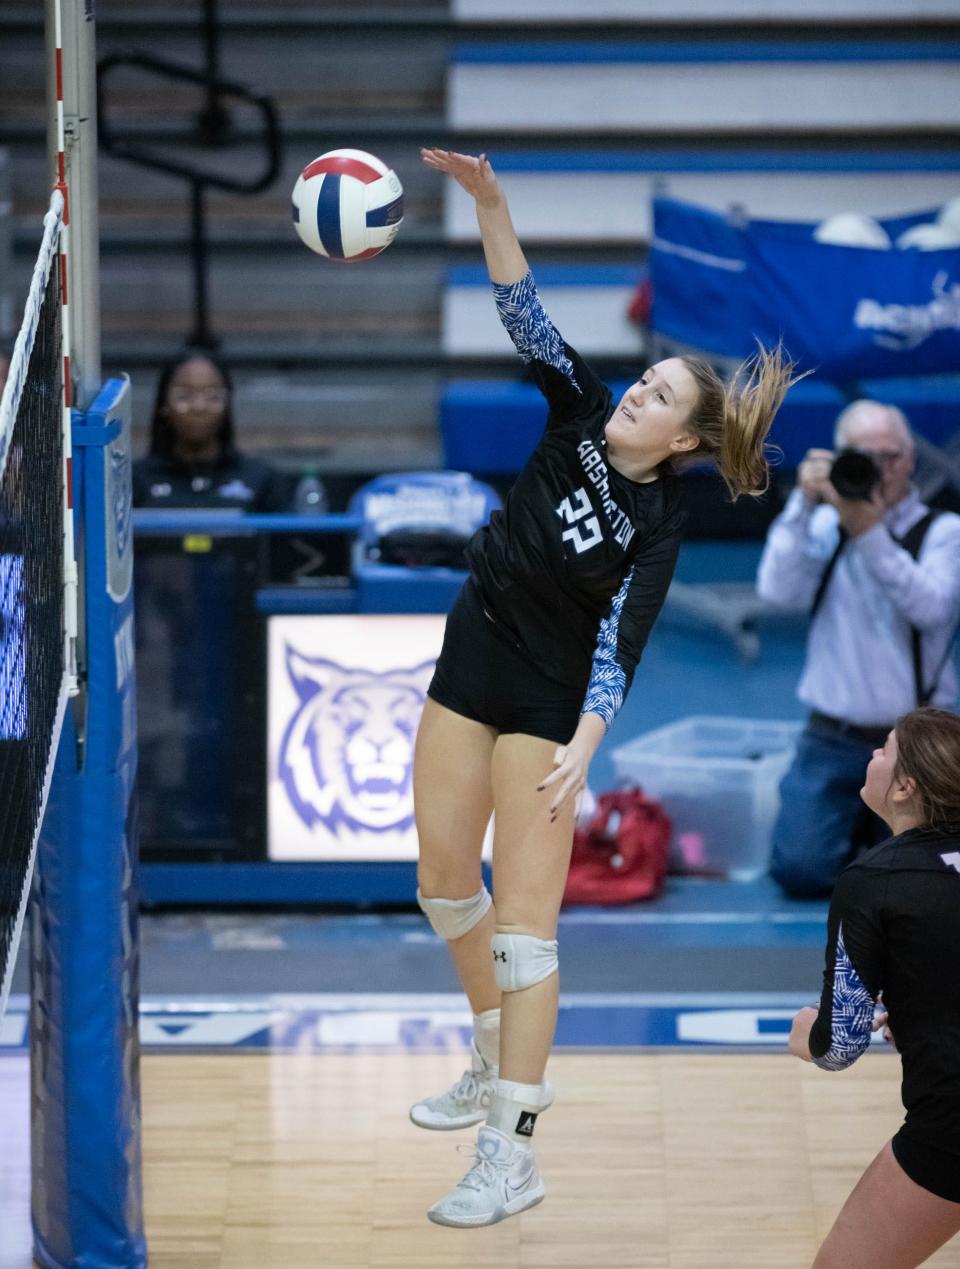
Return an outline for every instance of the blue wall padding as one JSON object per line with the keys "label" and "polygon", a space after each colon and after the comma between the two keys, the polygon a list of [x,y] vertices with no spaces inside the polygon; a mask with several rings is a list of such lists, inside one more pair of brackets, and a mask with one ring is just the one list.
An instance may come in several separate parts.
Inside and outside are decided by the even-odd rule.
{"label": "blue wall padding", "polygon": [[430,567],[410,568],[372,563],[363,563],[358,566],[356,579],[358,600],[357,610],[361,612],[384,613],[447,613],[467,574],[455,569]]}
{"label": "blue wall padding", "polygon": [[[510,474],[520,470],[540,437],[547,416],[543,397],[535,386],[515,381],[463,380],[448,383],[442,393],[440,413],[444,465],[449,468],[487,474]],[[782,467],[795,469],[809,447],[832,447],[834,420],[847,401],[843,393],[834,385],[805,379],[790,390],[769,437],[783,452]],[[916,431],[938,444],[960,426],[960,376],[923,381],[884,380],[864,385],[864,394],[902,405]],[[616,400],[629,385],[627,380],[609,383]]]}

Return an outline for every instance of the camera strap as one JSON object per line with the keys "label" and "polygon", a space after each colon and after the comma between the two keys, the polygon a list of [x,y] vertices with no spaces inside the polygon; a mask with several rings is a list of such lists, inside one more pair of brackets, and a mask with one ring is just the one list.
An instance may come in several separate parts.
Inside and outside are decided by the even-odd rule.
{"label": "camera strap", "polygon": [[[911,646],[917,706],[926,706],[932,698],[942,673],[951,655],[960,627],[954,630],[928,687],[924,686],[922,659],[922,634],[918,628],[911,626]],[[929,512],[899,539],[894,539],[916,560],[927,531],[939,513],[935,510]]]}
{"label": "camera strap", "polygon": [[[928,705],[950,656],[960,627],[954,631],[934,675],[929,688],[924,685],[922,659],[922,634],[918,628],[910,626],[911,650],[916,699],[919,706]],[[892,539],[916,561],[928,530],[940,512],[936,510],[929,511],[901,537],[891,534]],[[849,536],[841,525],[839,541],[823,572],[810,611],[811,621],[820,608],[837,563]]]}
{"label": "camera strap", "polygon": [[810,615],[812,621],[822,604],[827,589],[842,551],[849,537],[845,529],[840,525],[839,530],[839,541],[833,553],[827,563],[821,577],[811,606]]}

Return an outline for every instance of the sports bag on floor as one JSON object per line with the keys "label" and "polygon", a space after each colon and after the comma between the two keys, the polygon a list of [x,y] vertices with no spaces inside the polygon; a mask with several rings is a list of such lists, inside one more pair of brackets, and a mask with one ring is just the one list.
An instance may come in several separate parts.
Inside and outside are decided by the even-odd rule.
{"label": "sports bag on floor", "polygon": [[564,904],[624,904],[655,897],[663,890],[672,835],[672,822],[660,805],[637,788],[601,794],[597,800],[595,814],[585,827],[575,831],[572,857],[564,898]]}

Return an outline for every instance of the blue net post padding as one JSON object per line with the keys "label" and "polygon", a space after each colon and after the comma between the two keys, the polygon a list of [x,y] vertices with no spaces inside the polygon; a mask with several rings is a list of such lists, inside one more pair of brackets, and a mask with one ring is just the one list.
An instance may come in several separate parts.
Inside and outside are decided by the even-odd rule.
{"label": "blue net post padding", "polygon": [[[745,357],[755,351],[757,339],[769,346],[781,339],[798,366],[839,383],[869,377],[906,376],[954,372],[960,363],[960,249],[935,250],[862,248],[816,242],[813,224],[751,220],[736,222],[721,214],[673,199],[654,200],[654,233],[649,264],[654,292],[652,325],[661,334],[720,356]],[[933,212],[880,221],[892,240],[914,225],[933,218]]]}
{"label": "blue net post padding", "polygon": [[74,719],[65,724],[38,853],[38,881],[31,907],[31,1032],[34,1256],[45,1269],[139,1269],[147,1263],[142,1207],[138,1010],[139,1000],[135,714],[129,418],[129,380],[109,380],[86,414],[74,414],[74,491],[84,580],[87,687],[82,759],[79,763]]}

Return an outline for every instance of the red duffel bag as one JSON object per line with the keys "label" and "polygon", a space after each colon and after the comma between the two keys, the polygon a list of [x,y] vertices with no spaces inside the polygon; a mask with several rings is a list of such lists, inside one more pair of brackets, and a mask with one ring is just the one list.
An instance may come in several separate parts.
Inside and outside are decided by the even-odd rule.
{"label": "red duffel bag", "polygon": [[571,863],[563,900],[565,904],[622,904],[655,897],[663,890],[672,835],[672,822],[659,804],[647,798],[639,788],[598,795],[595,813],[585,828],[578,828],[575,833]]}

